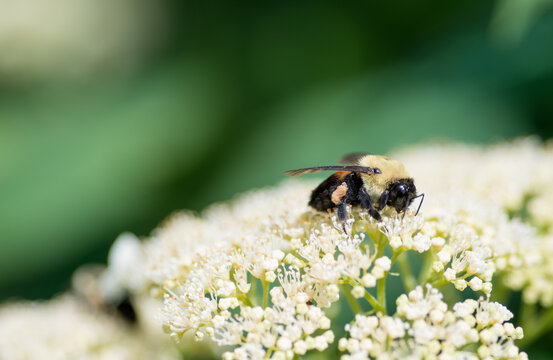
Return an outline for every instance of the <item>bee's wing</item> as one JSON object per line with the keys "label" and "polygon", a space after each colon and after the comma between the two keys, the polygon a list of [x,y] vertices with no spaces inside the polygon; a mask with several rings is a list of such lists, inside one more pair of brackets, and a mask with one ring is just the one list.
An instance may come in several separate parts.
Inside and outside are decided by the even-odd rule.
{"label": "bee's wing", "polygon": [[361,173],[372,174],[379,174],[381,170],[374,168],[359,166],[319,166],[317,167],[313,167],[305,168],[294,170],[286,171],[285,174],[289,176],[297,176],[302,175],[308,173],[313,173],[321,171],[331,170],[336,171],[348,171]]}
{"label": "bee's wing", "polygon": [[367,153],[360,152],[356,153],[352,153],[345,155],[338,161],[340,164],[349,165],[357,165],[362,157],[363,157],[370,154]]}

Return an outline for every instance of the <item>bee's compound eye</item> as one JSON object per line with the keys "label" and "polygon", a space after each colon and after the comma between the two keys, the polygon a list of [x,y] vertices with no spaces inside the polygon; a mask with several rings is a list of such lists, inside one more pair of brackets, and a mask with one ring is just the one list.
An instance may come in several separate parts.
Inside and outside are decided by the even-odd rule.
{"label": "bee's compound eye", "polygon": [[408,189],[408,187],[404,184],[399,184],[397,188],[398,192],[402,194],[403,194],[407,193]]}

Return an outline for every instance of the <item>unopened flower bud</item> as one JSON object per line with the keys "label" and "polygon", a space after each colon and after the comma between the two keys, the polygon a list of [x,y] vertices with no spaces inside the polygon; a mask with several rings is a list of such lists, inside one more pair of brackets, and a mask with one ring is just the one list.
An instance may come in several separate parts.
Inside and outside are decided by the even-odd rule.
{"label": "unopened flower bud", "polygon": [[360,286],[356,286],[351,290],[351,294],[357,299],[358,299],[364,296],[365,291],[364,287]]}

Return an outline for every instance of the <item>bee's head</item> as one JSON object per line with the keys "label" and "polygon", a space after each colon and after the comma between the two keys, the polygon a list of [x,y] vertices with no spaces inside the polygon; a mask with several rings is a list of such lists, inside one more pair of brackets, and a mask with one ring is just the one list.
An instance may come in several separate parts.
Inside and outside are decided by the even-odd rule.
{"label": "bee's head", "polygon": [[416,196],[416,188],[414,184],[413,179],[409,178],[404,179],[400,179],[389,185],[389,194],[388,201],[387,205],[393,207],[398,213],[406,210]]}

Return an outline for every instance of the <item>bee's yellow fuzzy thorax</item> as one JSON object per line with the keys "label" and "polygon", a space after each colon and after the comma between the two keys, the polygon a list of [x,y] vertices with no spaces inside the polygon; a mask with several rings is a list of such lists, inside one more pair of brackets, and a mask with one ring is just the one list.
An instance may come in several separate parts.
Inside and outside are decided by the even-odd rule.
{"label": "bee's yellow fuzzy thorax", "polygon": [[381,174],[369,175],[365,174],[361,174],[365,187],[370,196],[374,200],[380,196],[387,187],[389,183],[402,179],[408,178],[410,177],[402,163],[398,161],[385,156],[375,155],[368,155],[359,159],[359,165],[369,167],[380,169]]}

